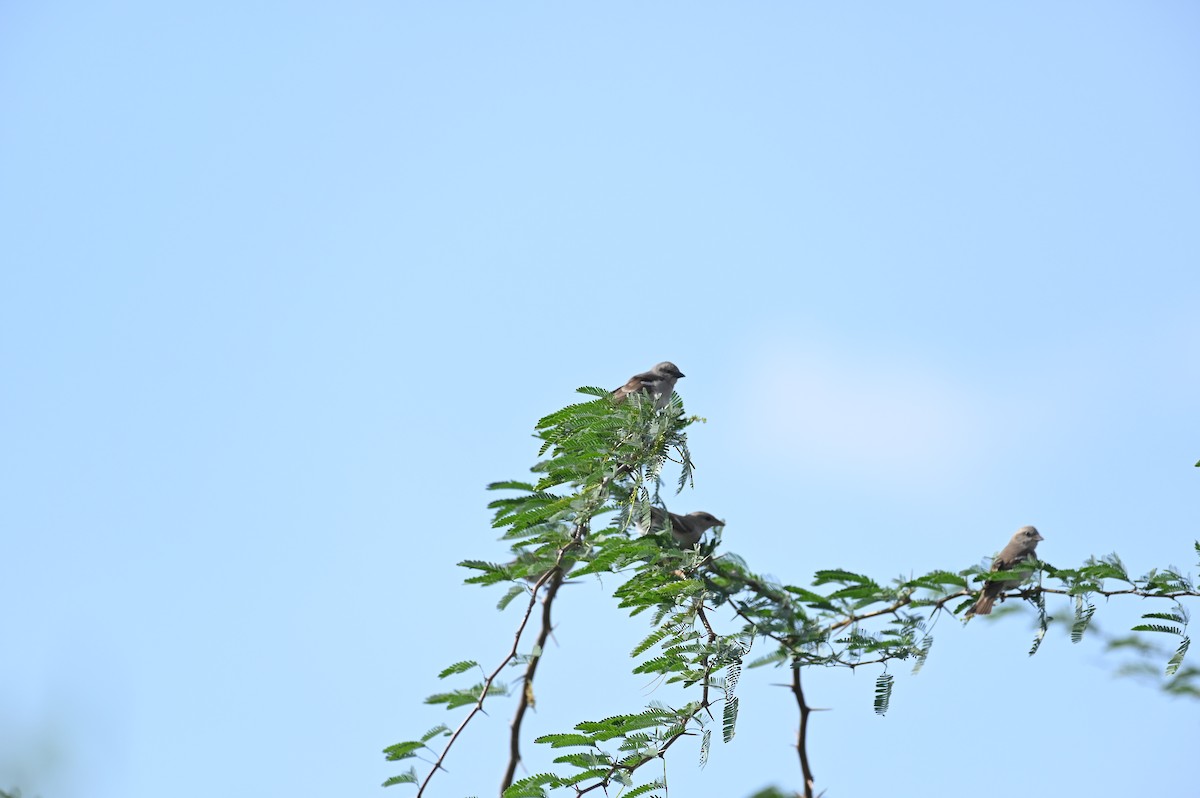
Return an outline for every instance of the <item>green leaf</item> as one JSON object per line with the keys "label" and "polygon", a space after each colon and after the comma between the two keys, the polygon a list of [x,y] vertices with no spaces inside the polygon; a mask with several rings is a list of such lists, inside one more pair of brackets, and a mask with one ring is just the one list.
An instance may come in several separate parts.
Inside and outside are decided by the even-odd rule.
{"label": "green leaf", "polygon": [[780,648],[771,653],[755,659],[748,663],[746,667],[755,668],[767,665],[777,665],[787,661],[790,657],[789,653],[783,648]]}
{"label": "green leaf", "polygon": [[1113,579],[1128,582],[1128,575],[1118,562],[1102,561],[1087,565],[1080,569],[1078,573],[1081,578],[1092,580]]}
{"label": "green leaf", "polygon": [[1179,669],[1182,663],[1190,644],[1190,639],[1184,636],[1180,645],[1177,650],[1168,663],[1166,670],[1166,675],[1171,676],[1175,675]]}
{"label": "green leaf", "polygon": [[410,768],[408,771],[402,774],[388,778],[382,785],[384,787],[407,783],[412,784],[418,784],[418,779],[414,768]]}
{"label": "green leaf", "polygon": [[501,598],[497,604],[497,609],[502,611],[517,597],[529,592],[525,586],[519,585],[512,585],[506,593]]}
{"label": "green leaf", "polygon": [[821,570],[816,572],[813,584],[818,585],[834,582],[846,584],[847,583],[869,585],[875,585],[875,582],[868,577],[858,574],[838,569],[833,569],[829,570]]}
{"label": "green leaf", "polygon": [[641,785],[629,791],[621,793],[619,798],[637,798],[653,790],[665,786],[661,780],[656,780],[649,783]]}
{"label": "green leaf", "polygon": [[464,584],[494,584],[499,582],[508,581],[510,577],[505,566],[480,560],[465,560],[457,563],[461,567],[484,572],[477,575],[468,577],[464,580]]}
{"label": "green leaf", "polygon": [[[431,704],[446,704],[448,710],[478,702],[483,692],[483,683],[470,687],[447,693],[434,694],[427,697],[424,703]],[[507,686],[497,683],[493,683],[488,691],[488,695],[507,695]]]}
{"label": "green leaf", "polygon": [[579,723],[575,727],[578,731],[592,732],[596,740],[602,741],[625,735],[642,729],[651,728],[671,722],[673,714],[667,711],[655,709],[650,709],[642,713],[631,715],[622,715],[614,716],[598,721],[587,721]]}
{"label": "green leaf", "polygon": [[446,726],[442,724],[439,724],[432,728],[421,737],[422,742],[427,742],[439,734],[448,735],[450,734],[450,729]]}
{"label": "green leaf", "polygon": [[912,675],[917,675],[923,667],[926,661],[928,654],[933,642],[933,635],[926,635],[922,640],[917,649],[916,656],[916,661],[912,670]]}
{"label": "green leaf", "polygon": [[875,584],[865,585],[848,586],[830,594],[829,598],[834,599],[850,598],[855,599],[873,599],[880,595],[880,587]]}
{"label": "green leaf", "polygon": [[673,633],[669,628],[664,627],[655,630],[649,635],[631,651],[630,657],[637,657]]}
{"label": "green leaf", "polygon": [[893,686],[894,678],[890,673],[884,672],[879,675],[876,680],[875,690],[874,709],[875,713],[879,715],[885,715],[889,707]]}
{"label": "green leaf", "polygon": [[[539,430],[551,430],[556,427],[562,427],[568,422],[584,420],[598,412],[603,413],[609,413],[614,409],[614,405],[607,400],[601,401],[594,400],[589,402],[571,404],[540,419],[534,427]],[[581,393],[599,389],[579,389]]]}
{"label": "green leaf", "polygon": [[531,484],[518,481],[509,480],[505,481],[500,481],[489,483],[486,487],[487,490],[514,490],[533,491],[533,487]]}
{"label": "green leaf", "polygon": [[541,798],[547,795],[544,786],[556,788],[568,785],[570,781],[551,773],[542,773],[530,776],[515,782],[502,793],[502,798]]}
{"label": "green leaf", "polygon": [[735,729],[738,711],[739,701],[738,697],[730,697],[725,700],[722,728],[723,732],[723,738],[726,743],[730,742],[733,738],[735,734]]}
{"label": "green leaf", "polygon": [[535,506],[530,509],[496,518],[492,523],[493,528],[499,528],[505,526],[512,526],[514,530],[525,529],[554,519],[569,511],[576,500],[575,496],[559,497],[554,501]]}
{"label": "green leaf", "polygon": [[540,744],[547,744],[554,748],[558,748],[576,746],[595,746],[596,742],[593,738],[586,735],[585,734],[551,734],[542,736],[535,739],[534,742]]}
{"label": "green leaf", "polygon": [[1082,639],[1085,632],[1096,609],[1094,605],[1084,602],[1081,595],[1076,597],[1075,618],[1070,633],[1070,638],[1073,643],[1079,643]]}
{"label": "green leaf", "polygon": [[1131,627],[1131,631],[1144,632],[1155,632],[1171,634],[1181,636],[1183,633],[1182,629],[1159,624],[1142,624]]}
{"label": "green leaf", "polygon": [[680,580],[633,592],[625,592],[618,607],[625,608],[658,604],[676,604],[681,597],[687,597],[701,593],[704,589],[703,583],[693,580]]}
{"label": "green leaf", "polygon": [[967,588],[968,580],[962,575],[946,571],[934,571],[904,583],[903,587],[915,587],[937,590],[949,585],[960,588]]}
{"label": "green leaf", "polygon": [[452,675],[462,673],[478,666],[477,662],[467,660],[458,662],[446,668],[438,674],[438,679],[444,679]]}
{"label": "green leaf", "polygon": [[1180,613],[1172,612],[1168,613],[1160,612],[1150,612],[1142,615],[1142,619],[1155,619],[1168,621],[1181,624],[1186,624],[1187,619]]}
{"label": "green leaf", "polygon": [[561,755],[553,760],[555,763],[568,764],[581,769],[592,769],[598,766],[609,767],[612,763],[612,757],[603,751],[594,750],[583,752],[577,752]]}
{"label": "green leaf", "polygon": [[1028,653],[1029,656],[1033,656],[1039,648],[1047,632],[1047,626],[1041,625],[1036,632],[1034,641]]}
{"label": "green leaf", "polygon": [[835,608],[828,598],[805,588],[789,585],[784,588],[787,592],[796,596],[804,603],[818,609],[832,610]]}
{"label": "green leaf", "polygon": [[424,741],[407,741],[392,745],[384,749],[385,756],[388,761],[396,761],[414,756],[416,751],[426,747]]}
{"label": "green leaf", "polygon": [[602,782],[606,778],[610,777],[611,767],[605,767],[603,768],[596,768],[580,772],[562,780],[561,786],[571,786],[590,779],[595,779]]}
{"label": "green leaf", "polygon": [[660,656],[640,663],[632,669],[632,673],[638,674],[649,673],[666,673],[683,670],[687,665],[679,657],[665,656]]}

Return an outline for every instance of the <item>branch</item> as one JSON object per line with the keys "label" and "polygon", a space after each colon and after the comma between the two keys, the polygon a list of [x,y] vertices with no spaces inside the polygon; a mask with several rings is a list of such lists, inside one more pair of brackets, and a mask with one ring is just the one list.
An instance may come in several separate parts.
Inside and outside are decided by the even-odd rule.
{"label": "branch", "polygon": [[804,792],[805,798],[813,798],[814,792],[814,779],[809,763],[807,749],[807,733],[809,716],[812,710],[806,702],[801,685],[799,661],[793,661],[792,691],[795,697],[800,713],[800,725],[797,742],[797,748],[804,781]]}
{"label": "branch", "polygon": [[[826,632],[830,634],[860,621],[889,614],[896,614],[901,608],[911,605],[916,601],[910,593],[898,599],[889,606],[871,612],[859,614],[851,614],[842,620],[830,625]],[[928,603],[922,600],[920,606],[930,606],[937,610],[942,609],[945,604],[956,598],[971,596],[975,592],[964,589],[946,595],[937,600]]]}
{"label": "branch", "polygon": [[501,795],[512,784],[517,766],[521,760],[520,749],[520,733],[524,715],[531,701],[533,680],[545,649],[545,645],[552,630],[551,615],[551,606],[559,588],[563,584],[564,572],[561,566],[557,565],[551,570],[554,575],[550,578],[546,594],[543,600],[543,607],[541,628],[535,645],[539,655],[532,658],[526,668],[523,680],[524,684],[518,706],[511,725],[510,746],[510,757],[500,789]]}
{"label": "branch", "polygon": [[[584,513],[577,518],[570,541],[559,549],[555,564],[534,587],[530,605],[518,631],[513,650],[505,664],[515,658],[516,647],[530,614],[539,587],[549,575],[549,586],[543,601],[542,623],[536,644],[537,656],[533,657],[527,666],[523,681],[523,688],[511,726],[510,739],[510,758],[505,771],[500,790],[501,795],[513,783],[516,769],[521,760],[520,749],[520,734],[524,716],[531,699],[534,678],[552,628],[551,611],[553,601],[564,580],[565,572],[562,563],[567,551],[585,538],[588,532],[592,511],[602,502],[598,500],[589,505]],[[621,466],[613,475],[605,476],[597,486],[596,495],[601,498],[608,484],[623,471],[627,471],[627,466]]]}
{"label": "branch", "polygon": [[[705,653],[702,657],[701,664],[704,670],[704,676],[701,702],[705,707],[709,706],[709,693],[711,676],[712,672],[709,666],[709,654]],[[712,628],[705,614],[703,601],[701,597],[698,601],[697,613],[699,618],[707,631],[708,637],[708,642],[710,645],[717,640],[717,635]],[[709,718],[713,717],[711,710],[709,710]]]}
{"label": "branch", "polygon": [[[1073,594],[1070,590],[1042,587],[1034,589],[1046,593],[1064,595],[1095,594],[1107,597],[1118,595],[1134,595],[1146,598],[1165,598],[1176,599],[1182,597],[1200,597],[1200,591],[1191,591],[1151,592],[1136,587],[1127,589],[1110,591],[1102,590],[1088,590]],[[1024,596],[1029,590],[1019,590],[1013,593],[1001,594],[1010,597]]]}
{"label": "branch", "polygon": [[[488,695],[492,685],[502,670],[511,662],[516,659],[519,643],[536,603],[538,589],[556,576],[560,584],[562,579],[562,569],[558,563],[554,568],[547,571],[533,586],[529,603],[516,632],[512,647],[507,655],[501,662],[486,678],[479,698],[468,714],[459,725],[418,789],[417,798],[421,798],[434,774],[442,768],[442,764],[449,752],[468,724],[482,709],[484,701]],[[559,554],[560,564],[567,547],[563,547]]]}

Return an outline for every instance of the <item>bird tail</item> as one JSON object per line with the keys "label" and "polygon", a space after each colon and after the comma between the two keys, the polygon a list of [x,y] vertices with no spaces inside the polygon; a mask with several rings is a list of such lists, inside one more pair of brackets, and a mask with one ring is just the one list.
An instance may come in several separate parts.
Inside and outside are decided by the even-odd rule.
{"label": "bird tail", "polygon": [[994,605],[995,597],[985,594],[981,595],[975,604],[968,611],[967,615],[987,615],[991,613]]}

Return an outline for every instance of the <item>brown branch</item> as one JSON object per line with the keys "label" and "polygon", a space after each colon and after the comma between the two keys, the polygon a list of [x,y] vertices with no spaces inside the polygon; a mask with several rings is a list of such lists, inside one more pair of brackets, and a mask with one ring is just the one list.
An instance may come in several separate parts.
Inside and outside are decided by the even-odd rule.
{"label": "brown branch", "polygon": [[[444,748],[418,790],[417,798],[421,798],[434,774],[440,769],[448,753],[471,720],[481,711],[492,685],[502,670],[516,658],[520,641],[537,600],[537,590],[551,578],[557,569],[561,579],[561,568],[557,566],[547,571],[533,586],[529,603],[516,632],[512,647],[507,655],[495,669],[486,677],[479,697],[472,709],[459,725]],[[566,547],[559,554],[560,562]]]}
{"label": "brown branch", "polygon": [[[706,652],[701,659],[701,664],[704,670],[702,693],[701,702],[703,706],[709,707],[709,695],[711,675],[711,670],[709,666],[709,654]],[[708,643],[711,645],[717,639],[717,635],[712,628],[705,614],[703,601],[699,599],[698,603],[697,614],[708,634]],[[709,717],[714,719],[710,709]]]}
{"label": "brown branch", "polygon": [[[844,619],[829,626],[826,631],[831,634],[837,631],[860,621],[889,614],[895,614],[904,607],[917,603],[911,593],[902,597],[886,607],[866,613],[849,615]],[[964,588],[954,593],[946,595],[935,601],[919,600],[918,606],[930,606],[940,610],[947,603],[957,598],[973,595],[973,592]]]}
{"label": "brown branch", "polygon": [[911,603],[911,599],[906,597],[887,607],[866,613],[849,615],[844,619],[829,626],[827,630],[830,634],[864,620],[885,615],[898,613],[899,609]]}
{"label": "brown branch", "polygon": [[563,584],[564,569],[557,564],[551,571],[553,575],[549,581],[546,594],[543,599],[542,622],[535,648],[538,653],[528,663],[523,679],[523,688],[511,726],[510,741],[510,758],[501,785],[501,795],[513,782],[516,769],[521,760],[520,749],[520,735],[522,722],[531,699],[533,681],[549,636],[552,630],[551,615],[552,604],[559,588]]}
{"label": "brown branch", "polygon": [[[1146,598],[1163,598],[1176,599],[1182,597],[1200,597],[1200,591],[1147,592],[1145,589],[1133,588],[1113,591],[1099,590],[1087,590],[1082,593],[1101,595],[1107,597],[1118,595],[1134,595]],[[1037,587],[1041,592],[1062,595],[1080,595],[1080,593],[1072,594],[1070,590],[1044,587]],[[1028,590],[1007,594],[1009,597],[1020,596],[1029,591]]]}
{"label": "brown branch", "polygon": [[[571,541],[559,549],[555,565],[540,577],[532,586],[530,600],[515,634],[512,648],[500,663],[486,678],[480,695],[476,703],[454,732],[419,788],[416,798],[421,798],[434,774],[438,771],[450,750],[470,721],[479,713],[494,681],[505,667],[517,658],[520,642],[537,600],[538,592],[543,585],[550,584],[543,612],[543,628],[538,643],[543,646],[548,633],[550,604],[564,578],[563,560],[569,550],[586,536],[591,514],[585,511],[576,522]],[[524,714],[523,709],[539,656],[533,659],[527,672],[518,717],[514,719],[514,741],[519,733],[519,720]],[[514,745],[515,761],[510,761],[506,774],[506,788],[519,758],[518,746]],[[597,487],[597,496],[601,495],[608,484],[621,470],[603,478]]]}
{"label": "brown branch", "polygon": [[793,672],[792,691],[796,699],[800,714],[800,724],[797,741],[797,748],[804,781],[804,798],[813,798],[814,792],[814,779],[809,762],[807,748],[807,737],[809,716],[812,710],[807,703],[801,686],[800,671],[801,664],[794,660],[792,668]]}
{"label": "brown branch", "polygon": [[[554,599],[565,578],[563,560],[570,549],[584,540],[588,533],[592,509],[602,502],[597,501],[576,519],[570,542],[559,549],[555,564],[538,582],[533,588],[533,597],[517,635],[513,650],[505,664],[515,658],[516,649],[535,601],[539,587],[548,581],[548,589],[543,601],[542,622],[536,644],[537,655],[531,659],[526,668],[521,695],[510,729],[510,756],[500,788],[501,795],[513,783],[516,769],[521,760],[520,749],[520,734],[524,717],[530,703],[534,678],[552,630],[551,610]],[[622,465],[612,475],[604,477],[597,485],[596,494],[600,498],[609,483],[624,472],[628,473],[628,466]]]}
{"label": "brown branch", "polygon": [[706,616],[703,603],[699,601],[697,609],[697,614],[708,634],[708,641],[710,644],[716,640],[718,636],[717,636]]}

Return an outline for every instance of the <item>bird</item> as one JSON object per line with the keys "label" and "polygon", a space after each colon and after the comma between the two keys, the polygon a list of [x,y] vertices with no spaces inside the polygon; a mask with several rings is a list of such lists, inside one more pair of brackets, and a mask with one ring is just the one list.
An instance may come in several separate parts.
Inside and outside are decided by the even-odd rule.
{"label": "bird", "polygon": [[[993,560],[990,571],[1012,570],[1016,565],[1034,558],[1037,543],[1045,539],[1034,526],[1024,526],[1017,531],[1006,546]],[[991,613],[995,601],[1000,594],[1021,584],[1022,579],[1009,579],[1007,580],[991,580],[985,581],[981,594],[975,604],[967,611],[967,615],[986,615]]]}
{"label": "bird", "polygon": [[671,534],[676,543],[683,548],[692,548],[698,543],[704,532],[711,528],[724,525],[724,521],[707,512],[701,511],[696,511],[683,515],[676,514],[659,507],[651,507],[651,531],[660,531],[668,526],[668,516]]}
{"label": "bird", "polygon": [[645,393],[656,398],[655,409],[662,409],[669,403],[676,381],[685,376],[676,365],[667,360],[656,365],[648,371],[634,375],[622,386],[614,390],[612,394],[613,401],[618,404],[631,394]]}

